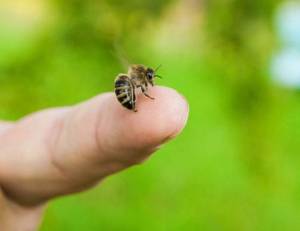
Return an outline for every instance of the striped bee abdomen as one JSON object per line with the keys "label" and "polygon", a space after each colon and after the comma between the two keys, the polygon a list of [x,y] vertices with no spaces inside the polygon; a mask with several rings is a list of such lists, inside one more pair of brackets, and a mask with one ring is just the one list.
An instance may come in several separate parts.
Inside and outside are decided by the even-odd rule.
{"label": "striped bee abdomen", "polygon": [[135,93],[135,88],[130,79],[127,75],[123,74],[122,74],[118,76],[115,81],[115,93],[118,100],[123,106],[130,110],[134,110],[135,112],[135,100],[136,102]]}

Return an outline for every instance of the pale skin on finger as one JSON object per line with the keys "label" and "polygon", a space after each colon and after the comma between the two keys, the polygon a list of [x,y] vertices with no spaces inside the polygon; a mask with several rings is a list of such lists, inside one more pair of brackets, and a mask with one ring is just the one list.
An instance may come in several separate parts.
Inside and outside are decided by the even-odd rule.
{"label": "pale skin on finger", "polygon": [[7,231],[22,230],[27,229],[17,229],[15,221],[23,227],[30,227],[26,230],[35,230],[42,219],[44,204],[52,198],[85,190],[96,184],[107,176],[147,159],[160,145],[178,134],[184,126],[188,115],[188,106],[184,99],[175,91],[169,88],[155,87],[149,91],[157,99],[153,101],[139,95],[138,100],[139,113],[133,113],[122,107],[114,95],[110,93],[97,96],[92,99],[72,107],[45,110],[28,116],[14,123],[4,123],[0,128],[0,185],[2,189],[0,199],[0,227],[5,227]]}

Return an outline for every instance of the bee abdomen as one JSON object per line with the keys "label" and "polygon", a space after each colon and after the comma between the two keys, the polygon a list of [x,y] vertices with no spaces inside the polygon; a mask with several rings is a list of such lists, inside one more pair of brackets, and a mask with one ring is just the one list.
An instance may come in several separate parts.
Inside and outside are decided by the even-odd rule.
{"label": "bee abdomen", "polygon": [[118,100],[123,106],[130,110],[135,110],[135,96],[134,87],[131,81],[127,75],[119,75],[116,80],[115,83],[115,93]]}

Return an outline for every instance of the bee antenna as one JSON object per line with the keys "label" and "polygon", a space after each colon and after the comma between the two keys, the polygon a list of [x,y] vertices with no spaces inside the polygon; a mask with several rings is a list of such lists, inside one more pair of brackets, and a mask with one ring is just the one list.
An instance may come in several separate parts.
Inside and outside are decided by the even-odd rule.
{"label": "bee antenna", "polygon": [[162,64],[160,64],[155,70],[154,72],[156,72],[161,68]]}

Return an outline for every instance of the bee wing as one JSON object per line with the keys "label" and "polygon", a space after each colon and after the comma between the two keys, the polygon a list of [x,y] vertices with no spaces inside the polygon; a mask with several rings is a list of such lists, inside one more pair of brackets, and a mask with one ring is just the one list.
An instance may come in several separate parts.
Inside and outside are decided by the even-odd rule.
{"label": "bee wing", "polygon": [[120,62],[124,69],[124,71],[127,71],[127,69],[130,65],[130,60],[127,55],[126,53],[119,43],[115,42],[114,45],[114,54],[116,57]]}

